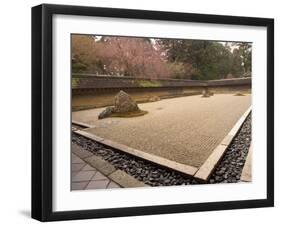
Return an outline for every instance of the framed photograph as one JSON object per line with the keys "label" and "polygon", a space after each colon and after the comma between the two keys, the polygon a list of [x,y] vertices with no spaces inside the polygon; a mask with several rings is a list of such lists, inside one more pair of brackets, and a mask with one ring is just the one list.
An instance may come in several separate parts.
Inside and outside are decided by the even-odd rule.
{"label": "framed photograph", "polygon": [[112,217],[264,207],[274,206],[274,19],[154,11],[43,4],[32,8],[32,217],[41,221]]}

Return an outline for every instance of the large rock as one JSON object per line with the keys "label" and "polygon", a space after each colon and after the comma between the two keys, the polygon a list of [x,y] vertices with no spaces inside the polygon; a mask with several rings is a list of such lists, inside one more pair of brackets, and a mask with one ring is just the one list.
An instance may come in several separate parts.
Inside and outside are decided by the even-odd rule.
{"label": "large rock", "polygon": [[137,103],[125,92],[121,90],[115,97],[114,102],[114,106],[107,107],[106,109],[99,114],[98,118],[101,119],[115,115],[124,115],[128,113],[138,113],[142,111],[138,108],[138,107]]}
{"label": "large rock", "polygon": [[123,113],[139,111],[138,105],[137,104],[128,94],[121,90],[115,97],[114,112],[117,113]]}

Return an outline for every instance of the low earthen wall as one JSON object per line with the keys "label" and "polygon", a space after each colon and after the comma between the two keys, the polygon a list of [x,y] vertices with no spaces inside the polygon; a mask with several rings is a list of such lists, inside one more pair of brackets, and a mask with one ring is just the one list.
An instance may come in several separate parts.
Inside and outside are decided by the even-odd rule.
{"label": "low earthen wall", "polygon": [[214,93],[220,93],[251,92],[251,78],[244,78],[203,81],[187,80],[169,79],[151,79],[124,77],[94,76],[77,76],[77,75],[72,78],[72,109],[75,110],[87,109],[97,107],[105,107],[113,104],[114,97],[116,93],[122,90],[130,94],[138,103],[150,101],[151,98],[156,96],[162,98],[171,98],[181,96],[196,95],[201,94],[204,89],[207,89]]}

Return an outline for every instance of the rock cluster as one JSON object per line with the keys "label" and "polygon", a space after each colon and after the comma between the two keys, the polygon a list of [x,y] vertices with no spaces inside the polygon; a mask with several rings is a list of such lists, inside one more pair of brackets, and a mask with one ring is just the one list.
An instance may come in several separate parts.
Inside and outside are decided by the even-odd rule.
{"label": "rock cluster", "polygon": [[238,92],[233,95],[238,96],[244,96],[246,95],[240,92]]}
{"label": "rock cluster", "polygon": [[207,88],[203,90],[202,93],[202,97],[209,97],[214,95],[214,93],[210,91],[209,92],[209,88],[208,90]]}
{"label": "rock cluster", "polygon": [[125,92],[121,90],[115,97],[114,100],[114,106],[112,106],[108,107],[99,114],[98,118],[101,119],[112,116],[116,115],[119,116],[125,115],[127,114],[140,113],[141,111],[138,106],[136,102]]}
{"label": "rock cluster", "polygon": [[160,97],[156,96],[153,96],[148,99],[149,102],[153,102],[160,101]]}

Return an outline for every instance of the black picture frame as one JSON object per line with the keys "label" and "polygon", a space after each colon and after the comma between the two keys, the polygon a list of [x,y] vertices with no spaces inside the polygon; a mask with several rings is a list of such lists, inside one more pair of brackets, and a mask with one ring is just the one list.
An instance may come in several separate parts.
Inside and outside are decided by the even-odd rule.
{"label": "black picture frame", "polygon": [[[130,216],[140,215],[161,214],[202,211],[221,210],[266,207],[270,207],[274,206],[274,19],[230,16],[196,14],[171,12],[151,11],[124,9],[58,5],[43,4],[32,8],[32,218],[43,221],[71,220],[75,219],[98,218]],[[177,204],[154,206],[85,210],[79,210],[56,212],[52,210],[52,129],[52,113],[53,109],[52,76],[52,19],[54,14],[92,16],[118,18],[138,19],[187,22],[206,23],[230,25],[241,25],[267,27],[267,140],[267,198],[255,200],[216,202],[189,204]]]}

